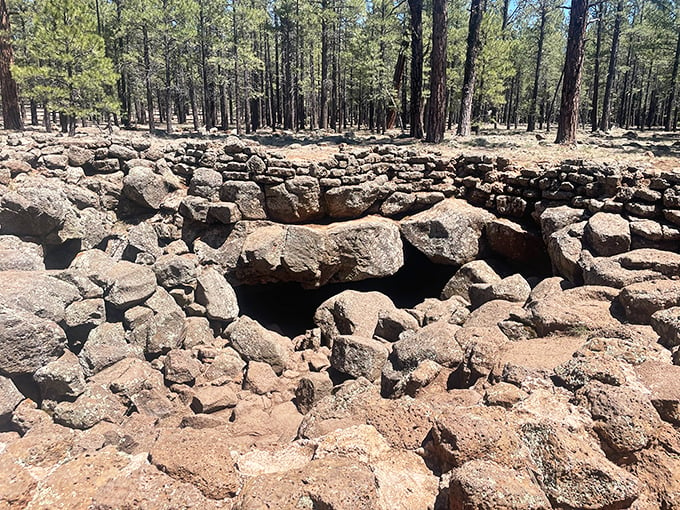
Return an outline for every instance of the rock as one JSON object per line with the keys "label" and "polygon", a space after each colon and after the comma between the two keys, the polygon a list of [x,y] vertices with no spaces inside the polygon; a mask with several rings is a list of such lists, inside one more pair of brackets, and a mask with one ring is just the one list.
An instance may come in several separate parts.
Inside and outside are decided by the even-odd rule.
{"label": "rock", "polygon": [[150,462],[162,471],[179,481],[191,484],[199,489],[205,496],[215,500],[234,497],[240,488],[240,481],[230,454],[232,447],[226,434],[216,429],[197,430],[189,428],[181,429],[166,429],[161,432],[150,453]]}
{"label": "rock", "polygon": [[381,371],[387,360],[389,351],[381,342],[355,335],[341,335],[334,338],[331,357],[331,366],[338,371],[354,377],[364,377],[372,381],[376,380],[380,375]]}
{"label": "rock", "polygon": [[36,371],[33,376],[34,381],[38,384],[42,398],[52,400],[58,401],[75,398],[84,392],[86,387],[85,382],[85,376],[78,357],[70,351],[66,350],[60,358],[47,364]]}
{"label": "rock", "polygon": [[214,336],[207,319],[203,317],[187,317],[184,324],[184,333],[181,347],[185,349],[191,349],[197,346],[210,344],[214,341]]}
{"label": "rock", "polygon": [[554,506],[586,509],[625,508],[629,506],[637,499],[640,488],[638,480],[632,475],[607,460],[604,455],[585,439],[567,431],[565,427],[544,422],[525,424],[522,428],[522,438],[539,473],[539,484]]}
{"label": "rock", "polygon": [[504,300],[524,304],[529,297],[531,288],[526,279],[519,274],[515,274],[495,283],[477,284],[473,284],[469,287],[468,292],[472,306],[476,308],[489,301],[496,300]]}
{"label": "rock", "polygon": [[456,199],[446,199],[428,210],[402,220],[400,224],[401,232],[410,243],[429,258],[433,262],[441,264],[462,265],[476,259],[484,252],[485,242],[482,234],[486,225],[495,219],[492,214],[482,209],[471,206],[467,202]]}
{"label": "rock", "polygon": [[53,418],[56,423],[72,428],[81,429],[88,429],[102,421],[121,423],[126,413],[127,409],[111,391],[99,385],[88,385],[85,391],[73,402],[64,401],[55,406]]}
{"label": "rock", "polygon": [[589,219],[584,230],[584,240],[598,256],[611,256],[626,252],[630,249],[631,243],[631,234],[629,222],[621,216],[617,214],[598,212]]}
{"label": "rock", "polygon": [[79,355],[79,359],[86,376],[91,376],[127,357],[141,357],[141,349],[137,349],[125,341],[125,332],[122,323],[105,323],[91,331]]}
{"label": "rock", "polygon": [[68,329],[68,334],[69,338],[72,342],[83,343],[91,330],[106,321],[106,313],[104,300],[100,298],[86,299],[81,301],[77,301],[68,306],[65,311],[65,322]]}
{"label": "rock", "polygon": [[255,361],[250,361],[245,375],[244,384],[244,388],[253,392],[259,395],[264,395],[276,391],[279,387],[279,379],[269,364]]}
{"label": "rock", "polygon": [[333,218],[355,218],[360,216],[368,210],[376,201],[380,194],[379,186],[372,182],[368,181],[359,185],[335,187],[327,190],[324,195],[324,198],[328,215]]}
{"label": "rock", "polygon": [[528,510],[547,510],[552,508],[547,497],[529,474],[487,460],[472,460],[461,467],[453,470],[449,489],[449,509],[454,510],[493,510],[501,508],[505,509]]}
{"label": "rock", "polygon": [[72,145],[67,149],[68,163],[69,165],[75,167],[85,167],[93,163],[95,156],[94,152],[88,148]]}
{"label": "rock", "polygon": [[0,304],[0,374],[10,376],[31,375],[38,369],[59,357],[67,347],[67,339],[63,330],[53,321],[37,317],[31,313],[22,310],[10,308]]}
{"label": "rock", "polygon": [[149,267],[136,264],[126,261],[120,261],[110,267],[105,276],[107,282],[105,296],[105,300],[117,309],[126,309],[143,302],[155,292],[157,284],[155,274]]}
{"label": "rock", "polygon": [[464,323],[470,315],[468,300],[456,295],[443,301],[435,298],[427,298],[410,311],[416,316],[419,323],[423,325],[427,325],[433,322],[442,321],[459,325]]}
{"label": "rock", "polygon": [[170,351],[165,357],[163,367],[163,371],[166,382],[178,384],[193,384],[195,380],[200,374],[202,370],[202,363],[191,355],[189,351],[176,349]]}
{"label": "rock", "polygon": [[150,169],[145,167],[133,167],[123,180],[123,186],[122,193],[134,203],[146,208],[158,210],[169,191],[162,176]]}
{"label": "rock", "polygon": [[144,222],[134,226],[128,230],[127,241],[127,245],[122,257],[133,262],[145,255],[153,261],[162,255],[163,251],[160,247],[157,232],[153,225],[146,222]]}
{"label": "rock", "polygon": [[22,465],[19,459],[6,456],[0,468],[0,486],[4,488],[0,494],[0,507],[5,509],[20,508],[26,508],[30,502],[35,491],[38,481],[30,472],[28,468]]}
{"label": "rock", "polygon": [[488,241],[491,250],[506,259],[520,264],[527,265],[539,270],[546,265],[548,258],[545,245],[540,235],[523,225],[505,218],[498,218],[487,224],[485,231],[485,237]]}
{"label": "rock", "polygon": [[527,397],[527,393],[516,386],[505,382],[499,382],[486,389],[484,397],[485,403],[490,406],[500,406],[507,409],[511,407],[522,400]]}
{"label": "rock", "polygon": [[636,283],[624,287],[619,296],[619,302],[624,308],[626,319],[631,322],[641,324],[649,324],[651,320],[652,315],[660,310],[680,306],[680,283],[673,280],[655,280]]}
{"label": "rock", "polygon": [[680,270],[680,255],[672,252],[647,248],[635,250],[611,257],[583,257],[582,261],[584,272],[584,283],[595,285],[604,285],[621,288],[634,283],[659,279],[672,279]]}
{"label": "rock", "polygon": [[378,498],[375,478],[369,467],[362,463],[337,457],[328,457],[313,461],[303,467],[282,473],[261,475],[247,480],[234,506],[234,510],[254,510],[268,505],[272,508],[294,508],[306,502],[319,508],[338,510],[342,509],[365,510],[378,510]]}
{"label": "rock", "polygon": [[414,331],[418,329],[419,325],[417,319],[409,312],[395,308],[392,310],[384,310],[379,313],[378,321],[374,333],[374,337],[390,342],[396,342],[402,334],[408,331]]}
{"label": "rock", "polygon": [[265,188],[266,205],[268,217],[275,221],[286,223],[295,223],[310,222],[323,216],[323,211],[321,203],[321,191],[318,179],[308,176],[297,176],[277,185]]}
{"label": "rock", "polygon": [[431,360],[440,365],[451,368],[456,368],[463,360],[463,350],[455,337],[456,332],[461,328],[444,321],[440,321],[429,324],[414,332],[407,332],[404,337],[393,345],[393,356],[396,367],[401,370],[416,368],[423,360]]}
{"label": "rock", "polygon": [[650,323],[656,333],[659,335],[661,344],[670,349],[680,345],[680,307],[673,307],[660,310],[651,315]]}
{"label": "rock", "polygon": [[223,182],[222,175],[218,172],[212,169],[203,167],[200,167],[194,170],[189,186],[188,194],[204,198],[213,201],[219,197],[220,192]]}
{"label": "rock", "polygon": [[33,237],[44,239],[50,234],[56,233],[65,223],[69,214],[74,214],[72,205],[62,189],[51,187],[45,182],[41,182],[22,187],[16,191],[9,191],[0,196],[0,234],[9,234]]}
{"label": "rock", "polygon": [[241,316],[227,327],[224,333],[230,344],[245,360],[264,362],[272,366],[277,375],[282,373],[285,368],[292,350],[292,341],[272,331],[267,330],[258,323],[246,316]]}
{"label": "rock", "polygon": [[585,227],[585,221],[567,226],[550,235],[547,241],[548,251],[555,273],[565,278],[575,284],[580,284],[583,280],[583,271],[580,265],[581,254],[583,247],[581,241]]}
{"label": "rock", "polygon": [[648,447],[655,435],[655,431],[660,425],[660,420],[648,398],[638,391],[627,387],[606,385],[593,380],[582,391],[588,403],[592,417],[595,422],[594,428],[604,443],[618,455],[630,454]]}
{"label": "rock", "polygon": [[327,372],[311,372],[301,378],[295,391],[296,403],[298,408],[302,414],[306,414],[320,400],[330,395],[333,388],[333,383]]}
{"label": "rock", "polygon": [[459,296],[469,301],[468,290],[472,284],[488,284],[500,282],[501,278],[484,260],[474,260],[463,265],[447,283],[441,293],[440,299],[445,300],[453,296]]}
{"label": "rock", "polygon": [[265,172],[267,167],[265,161],[260,157],[256,155],[252,155],[246,162],[246,167],[248,171],[254,174],[261,174]]}
{"label": "rock", "polygon": [[18,237],[11,235],[2,235],[0,238],[0,271],[39,271],[45,269],[43,257],[43,250],[41,246],[37,244],[23,241]]}
{"label": "rock", "polygon": [[264,194],[260,188],[255,182],[249,181],[228,181],[223,184],[220,193],[220,199],[223,201],[236,203],[244,219],[249,220],[259,220],[267,218],[265,210],[265,198]]}
{"label": "rock", "polygon": [[68,283],[53,277],[45,272],[21,271],[1,272],[2,285],[0,289],[0,305],[19,310],[32,314],[39,318],[49,319],[55,322],[64,322],[66,308],[72,303],[80,298],[80,293],[76,287]]}
{"label": "rock", "polygon": [[331,345],[334,338],[340,335],[355,335],[367,338],[372,338],[376,332],[382,317],[386,317],[398,311],[391,299],[383,294],[376,292],[362,292],[350,290],[346,290],[324,301],[317,309],[314,316],[314,322],[321,330],[322,342],[326,345]]}
{"label": "rock", "polygon": [[180,346],[183,340],[185,315],[181,309],[167,291],[161,288],[157,288],[153,295],[145,301],[144,306],[135,307],[127,310],[124,315],[125,326],[130,330],[126,334],[127,341],[132,344],[143,349],[145,354],[153,356],[165,353]]}
{"label": "rock", "polygon": [[246,364],[237,352],[233,349],[228,347],[222,350],[217,354],[209,365],[205,369],[203,376],[209,381],[232,381],[239,384],[242,382],[244,369]]}
{"label": "rock", "polygon": [[208,214],[211,204],[209,200],[205,198],[193,196],[190,195],[184,198],[179,204],[178,211],[183,217],[191,221],[203,223],[207,222]]}
{"label": "rock", "polygon": [[582,333],[608,327],[614,327],[620,323],[616,318],[612,316],[611,309],[619,293],[617,290],[607,287],[586,286],[570,289],[556,293],[546,298],[531,302],[527,308],[531,312],[533,325],[540,336],[544,336],[557,331],[577,333]]}
{"label": "rock", "polygon": [[236,223],[242,219],[242,215],[236,204],[231,202],[213,202],[208,206],[207,221],[210,222],[219,222],[228,225]]}
{"label": "rock", "polygon": [[197,413],[210,413],[222,410],[228,408],[232,408],[236,406],[238,402],[238,398],[233,389],[229,386],[202,386],[195,389],[191,404],[192,410]]}
{"label": "rock", "polygon": [[540,215],[540,226],[544,239],[548,239],[552,234],[566,227],[580,222],[584,220],[586,216],[586,212],[581,209],[577,209],[566,206],[559,206],[546,208]]}
{"label": "rock", "polygon": [[680,366],[654,361],[646,361],[635,367],[636,374],[643,386],[650,392],[649,398],[662,419],[671,423],[676,426],[680,425]]}
{"label": "rock", "polygon": [[194,257],[187,255],[174,255],[168,254],[157,258],[152,268],[156,276],[158,284],[167,289],[182,286],[191,287],[195,285],[197,276],[197,263]]}
{"label": "rock", "polygon": [[236,294],[231,286],[222,275],[218,273],[215,269],[208,268],[203,270],[197,278],[196,301],[206,307],[207,315],[209,318],[226,322],[231,322],[238,316],[239,310]]}
{"label": "rock", "polygon": [[11,379],[1,376],[0,377],[0,427],[6,425],[10,420],[14,411],[21,401],[24,400],[24,396],[18,390]]}
{"label": "rock", "polygon": [[[123,401],[135,403],[136,396],[148,390],[159,390],[163,388],[163,377],[161,373],[144,360],[137,358],[125,358],[96,374],[89,379],[90,383],[106,388],[115,394],[123,398]],[[141,408],[137,411],[144,412]]]}
{"label": "rock", "polygon": [[606,384],[617,386],[624,384],[626,380],[625,375],[620,363],[611,357],[597,353],[592,353],[589,355],[583,352],[577,352],[572,359],[555,368],[555,375],[559,381],[571,390],[576,390],[586,385],[591,381],[599,381]]}
{"label": "rock", "polygon": [[108,157],[125,160],[130,160],[134,159],[138,157],[138,153],[133,149],[129,147],[122,145],[113,143],[115,144],[110,145],[108,149]]}

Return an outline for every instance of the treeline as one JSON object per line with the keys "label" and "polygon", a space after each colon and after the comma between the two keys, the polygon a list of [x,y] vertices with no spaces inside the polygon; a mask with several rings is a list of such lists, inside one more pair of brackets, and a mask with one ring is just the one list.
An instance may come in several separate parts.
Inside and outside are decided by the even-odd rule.
{"label": "treeline", "polygon": [[[49,130],[56,121],[64,131],[73,131],[79,119],[172,132],[175,124],[193,123],[193,129],[232,129],[247,133],[266,126],[277,129],[369,129],[378,133],[397,126],[417,137],[440,141],[446,128],[466,136],[482,123],[547,131],[572,109],[570,121],[606,132],[611,126],[676,129],[678,117],[676,96],[680,43],[680,0],[573,0],[571,7],[557,0],[0,0],[0,79],[6,128],[43,122]],[[571,35],[570,18],[580,11],[579,32]],[[19,87],[12,92],[13,79]]]}

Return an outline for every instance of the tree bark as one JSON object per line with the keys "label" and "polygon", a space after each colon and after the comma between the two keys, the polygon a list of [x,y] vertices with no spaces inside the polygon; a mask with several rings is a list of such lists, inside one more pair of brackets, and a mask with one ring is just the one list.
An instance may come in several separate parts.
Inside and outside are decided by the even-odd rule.
{"label": "tree bark", "polygon": [[443,141],[446,123],[446,78],[447,56],[447,0],[433,0],[433,23],[431,60],[430,93],[426,141],[436,143]]}
{"label": "tree bark", "polygon": [[545,37],[545,28],[547,17],[547,9],[546,0],[542,0],[540,4],[540,19],[539,36],[537,48],[537,53],[533,87],[527,124],[527,131],[532,133],[535,129],[536,121],[536,114],[539,86],[540,76],[543,54],[543,49]]}
{"label": "tree bark", "polygon": [[621,27],[624,5],[623,0],[619,0],[617,4],[614,29],[612,36],[612,41],[609,62],[608,74],[603,99],[603,103],[602,116],[600,122],[600,129],[605,132],[609,131],[610,125],[611,98],[616,70],[616,65]]}
{"label": "tree bark", "polygon": [[423,35],[422,16],[423,4],[422,0],[409,0],[411,36],[411,55],[410,78],[410,92],[411,96],[410,111],[410,136],[419,139],[423,139],[423,122],[421,114],[422,108],[423,66]]}
{"label": "tree bark", "polygon": [[472,0],[467,41],[466,60],[464,72],[464,78],[458,128],[457,133],[460,136],[469,136],[471,129],[473,100],[476,81],[476,62],[481,49],[480,32],[483,14],[482,0]]}
{"label": "tree bark", "polygon": [[605,4],[601,2],[598,12],[598,16],[596,42],[594,61],[594,71],[591,110],[591,128],[592,132],[596,132],[598,128],[599,98],[600,80],[600,71],[601,49],[603,26],[603,20]]}
{"label": "tree bark", "polygon": [[1,91],[4,129],[19,130],[23,129],[23,124],[19,102],[16,83],[11,74],[11,66],[13,62],[13,51],[9,35],[10,31],[10,22],[6,2],[5,0],[0,0],[0,83]]}
{"label": "tree bark", "polygon": [[145,24],[142,29],[143,35],[143,54],[145,73],[145,82],[147,99],[148,119],[149,130],[152,134],[155,130],[154,112],[153,103],[153,93],[151,85],[151,72],[149,48],[148,30]]}
{"label": "tree bark", "polygon": [[556,143],[563,144],[574,144],[576,140],[576,131],[578,124],[578,113],[581,83],[582,67],[584,55],[585,35],[587,25],[588,7],[588,0],[572,0],[564,72],[560,111],[557,130]]}
{"label": "tree bark", "polygon": [[675,104],[677,83],[679,66],[680,66],[680,31],[679,31],[677,40],[670,86],[668,101],[666,107],[665,118],[665,122],[664,126],[667,131],[672,129],[674,127],[673,114]]}
{"label": "tree bark", "polygon": [[328,0],[322,0],[321,9],[322,7],[321,32],[321,64],[320,111],[319,125],[320,129],[328,129],[329,119],[329,89],[330,85],[328,77],[329,65],[329,35],[327,15],[328,5]]}

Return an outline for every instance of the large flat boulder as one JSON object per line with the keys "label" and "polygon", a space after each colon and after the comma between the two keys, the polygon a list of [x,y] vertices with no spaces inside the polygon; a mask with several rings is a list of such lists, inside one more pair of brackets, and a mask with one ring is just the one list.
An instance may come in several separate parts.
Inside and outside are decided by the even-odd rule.
{"label": "large flat boulder", "polygon": [[483,233],[487,225],[495,219],[494,215],[483,209],[475,207],[462,200],[451,198],[440,202],[430,209],[404,219],[400,224],[401,231],[407,241],[424,254],[433,262],[441,264],[455,265],[459,266],[476,259],[484,252],[486,245]]}

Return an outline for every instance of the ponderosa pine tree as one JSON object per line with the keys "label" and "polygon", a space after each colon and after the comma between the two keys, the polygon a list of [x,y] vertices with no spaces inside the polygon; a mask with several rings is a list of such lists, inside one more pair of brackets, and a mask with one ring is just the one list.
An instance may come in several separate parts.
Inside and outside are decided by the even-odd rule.
{"label": "ponderosa pine tree", "polygon": [[10,26],[9,15],[6,2],[5,0],[0,0],[0,83],[4,129],[19,130],[23,128],[16,83],[12,75],[11,68],[13,61],[13,50],[10,38]]}
{"label": "ponderosa pine tree", "polygon": [[430,94],[426,141],[436,143],[443,141],[446,123],[446,73],[447,63],[446,59],[447,53],[447,0],[433,0],[433,19],[430,85]]}
{"label": "ponderosa pine tree", "polygon": [[47,104],[47,110],[59,112],[68,121],[64,123],[70,134],[75,134],[75,119],[115,112],[119,106],[115,96],[116,74],[113,70],[112,61],[105,56],[104,41],[97,33],[97,26],[92,4],[85,0],[36,0],[32,14],[33,32],[27,43],[28,61],[15,67],[16,76],[25,97]]}
{"label": "ponderosa pine tree", "polygon": [[480,33],[483,15],[483,0],[471,0],[470,16],[467,43],[467,47],[463,85],[458,128],[457,133],[460,136],[469,136],[471,131],[473,101],[475,89],[477,71],[476,64],[481,48]]}

